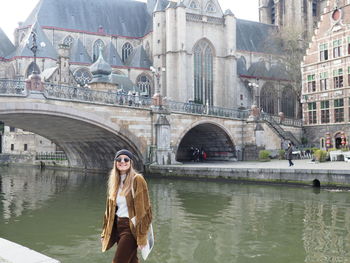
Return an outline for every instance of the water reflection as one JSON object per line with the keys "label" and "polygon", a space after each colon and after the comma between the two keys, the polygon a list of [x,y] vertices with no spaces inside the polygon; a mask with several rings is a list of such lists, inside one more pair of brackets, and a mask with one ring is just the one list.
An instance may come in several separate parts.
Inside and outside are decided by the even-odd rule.
{"label": "water reflection", "polygon": [[[312,189],[253,185],[244,185],[221,182],[211,182],[157,179],[148,178],[150,191],[154,212],[154,227],[156,238],[156,245],[148,261],[152,263],[161,262],[175,263],[184,262],[212,263],[219,262],[249,263],[292,262],[322,263],[327,262],[350,262],[350,197],[348,192],[329,192],[322,190],[316,194]],[[0,168],[1,206],[0,233],[2,237],[12,240],[67,263],[86,262],[109,262],[112,256],[113,250],[104,255],[100,251],[99,235],[104,207],[106,176],[73,172],[47,170],[43,172],[33,169],[18,169]]]}

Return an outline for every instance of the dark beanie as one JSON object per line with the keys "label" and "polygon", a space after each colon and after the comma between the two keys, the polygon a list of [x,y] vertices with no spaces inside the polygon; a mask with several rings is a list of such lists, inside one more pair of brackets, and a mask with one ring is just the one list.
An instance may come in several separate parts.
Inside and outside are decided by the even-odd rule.
{"label": "dark beanie", "polygon": [[123,150],[119,150],[115,155],[114,161],[115,160],[121,155],[125,155],[128,156],[132,161],[133,159],[133,154],[129,151],[125,149],[121,149]]}

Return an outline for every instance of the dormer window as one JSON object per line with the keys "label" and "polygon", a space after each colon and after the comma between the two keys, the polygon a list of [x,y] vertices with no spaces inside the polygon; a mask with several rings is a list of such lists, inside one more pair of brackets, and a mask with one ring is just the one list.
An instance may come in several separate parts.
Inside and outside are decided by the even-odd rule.
{"label": "dormer window", "polygon": [[193,0],[193,2],[192,0],[189,7],[192,9],[199,9],[199,6],[197,2]]}
{"label": "dormer window", "polygon": [[216,11],[216,10],[215,6],[213,2],[210,2],[207,4],[206,11],[210,13],[215,13]]}

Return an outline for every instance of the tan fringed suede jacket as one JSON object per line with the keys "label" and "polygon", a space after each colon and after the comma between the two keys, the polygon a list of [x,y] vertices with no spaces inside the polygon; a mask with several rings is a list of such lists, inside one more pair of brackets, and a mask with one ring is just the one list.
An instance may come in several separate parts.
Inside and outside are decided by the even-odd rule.
{"label": "tan fringed suede jacket", "polygon": [[[132,233],[137,241],[137,245],[146,245],[147,241],[147,232],[152,220],[152,211],[150,203],[148,190],[146,182],[142,175],[135,175],[133,184],[134,192],[134,199],[130,190],[126,196],[126,200],[128,208],[129,219],[136,217],[136,225],[134,225],[130,219],[130,228]],[[107,197],[106,206],[103,223],[103,229],[101,234],[102,242],[102,252],[106,251],[113,246],[116,241],[117,237],[115,232],[116,230],[116,226],[114,226],[114,221],[116,214],[116,199],[113,200]],[[118,185],[117,189],[120,187]]]}

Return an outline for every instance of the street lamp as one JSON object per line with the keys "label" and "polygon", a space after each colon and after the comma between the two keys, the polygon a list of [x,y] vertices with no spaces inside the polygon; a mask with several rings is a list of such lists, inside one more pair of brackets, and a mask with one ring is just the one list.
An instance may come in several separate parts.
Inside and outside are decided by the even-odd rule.
{"label": "street lamp", "polygon": [[[31,32],[32,41],[32,45],[29,47],[30,49],[33,53],[34,58],[34,62],[32,74],[36,74],[39,72],[36,72],[36,61],[38,48],[37,41],[37,33],[34,31]],[[43,48],[47,45],[43,42],[41,42],[40,45],[41,48]]]}
{"label": "street lamp", "polygon": [[153,103],[155,106],[162,107],[163,103],[160,88],[160,82],[161,72],[165,72],[165,68],[162,68],[162,71],[158,70],[152,66],[151,65],[150,69],[152,72],[156,81],[155,93],[152,98],[153,98]]}

